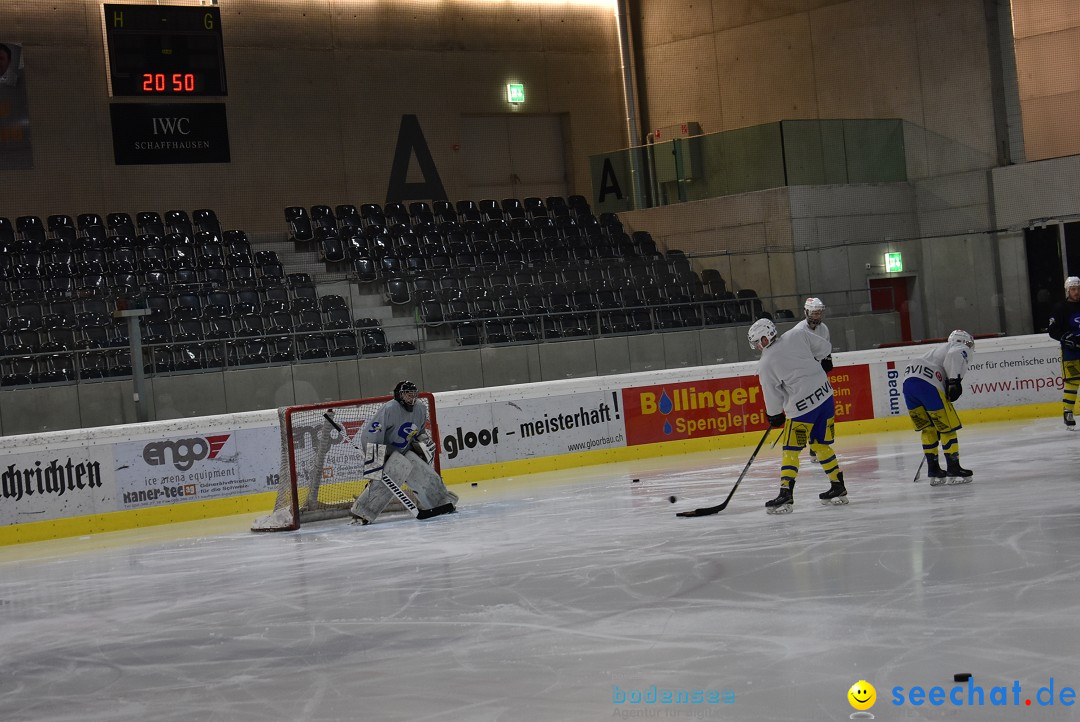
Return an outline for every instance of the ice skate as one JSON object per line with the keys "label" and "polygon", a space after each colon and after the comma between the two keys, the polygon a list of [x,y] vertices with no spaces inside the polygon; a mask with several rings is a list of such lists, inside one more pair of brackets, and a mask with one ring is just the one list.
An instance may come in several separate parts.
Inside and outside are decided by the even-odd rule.
{"label": "ice skate", "polygon": [[845,505],[849,503],[847,496],[847,492],[843,478],[843,474],[841,471],[838,475],[838,481],[831,482],[830,489],[820,494],[819,497],[823,505]]}
{"label": "ice skate", "polygon": [[809,457],[811,462],[817,464],[821,464],[815,452],[812,448],[809,452]]}
{"label": "ice skate", "polygon": [[767,514],[785,514],[790,513],[793,509],[793,496],[792,489],[788,487],[781,487],[779,495],[774,499],[767,502],[765,505]]}
{"label": "ice skate", "polygon": [[1076,429],[1076,424],[1074,416],[1073,411],[1064,411],[1063,415],[1064,423],[1068,430],[1075,431]]}
{"label": "ice skate", "polygon": [[947,480],[949,484],[959,484],[970,483],[973,479],[973,472],[960,466],[958,454],[946,454],[947,466]]}
{"label": "ice skate", "polygon": [[350,512],[352,519],[351,524],[356,525],[366,525],[370,524],[370,521],[364,517],[354,513]]}
{"label": "ice skate", "polygon": [[941,468],[936,453],[932,456],[926,455],[927,467],[927,476],[930,480],[930,486],[939,486],[947,483],[947,472]]}

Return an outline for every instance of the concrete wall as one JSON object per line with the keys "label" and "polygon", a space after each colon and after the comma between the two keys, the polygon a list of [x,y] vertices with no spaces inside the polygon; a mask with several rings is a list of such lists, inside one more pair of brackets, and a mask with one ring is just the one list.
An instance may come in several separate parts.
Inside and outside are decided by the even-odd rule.
{"label": "concrete wall", "polygon": [[[655,371],[752,360],[744,325],[637,335],[458,350],[324,362],[312,362],[211,372],[193,372],[154,376],[145,381],[151,420],[162,420],[269,409],[290,405],[386,395],[401,378],[413,379],[424,391],[452,391],[635,372]],[[47,431],[133,423],[137,420],[131,380],[109,380],[25,388],[9,387],[0,390],[0,436]],[[829,320],[837,352],[870,348],[877,344],[900,340],[894,313]],[[781,332],[794,324],[779,324]]]}
{"label": "concrete wall", "polygon": [[[667,0],[644,4],[640,22],[645,61],[648,115],[644,122],[646,129],[697,120],[707,133],[787,119],[838,118],[902,118],[929,131],[928,175],[988,166],[996,158],[989,60],[982,0],[791,0],[784,2]],[[967,151],[939,153],[936,146],[959,146]]]}
{"label": "concrete wall", "polygon": [[1080,132],[1074,120],[1080,113],[1080,5],[1072,0],[1012,0],[1013,24],[1026,157],[1030,161],[1076,154],[1080,152]]}
{"label": "concrete wall", "polygon": [[[113,159],[101,10],[99,0],[0,2],[0,40],[23,43],[35,169],[2,173],[4,193],[0,216],[68,213],[213,208],[226,227],[285,233],[284,206],[385,201],[401,115],[416,114],[450,199],[464,197],[466,147],[461,147],[460,122],[465,114],[567,114],[568,191],[588,194],[588,155],[627,145],[616,22],[611,7],[595,4],[389,2],[385,3],[230,0],[221,4],[229,96],[220,100],[227,105],[232,160],[231,164],[116,166]],[[505,102],[505,84],[512,80],[526,85],[526,102],[514,109]]]}

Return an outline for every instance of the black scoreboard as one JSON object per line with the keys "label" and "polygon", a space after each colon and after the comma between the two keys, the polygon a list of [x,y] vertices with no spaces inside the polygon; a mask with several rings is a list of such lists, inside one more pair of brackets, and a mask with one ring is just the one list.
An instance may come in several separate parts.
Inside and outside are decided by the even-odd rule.
{"label": "black scoreboard", "polygon": [[216,7],[104,4],[103,9],[108,52],[109,76],[112,96],[138,96],[145,97],[168,96],[227,96],[227,89],[220,10]]}

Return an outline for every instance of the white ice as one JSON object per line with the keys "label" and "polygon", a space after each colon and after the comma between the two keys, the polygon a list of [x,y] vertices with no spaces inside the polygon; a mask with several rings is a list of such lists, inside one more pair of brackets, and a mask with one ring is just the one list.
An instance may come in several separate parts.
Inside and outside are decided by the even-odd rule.
{"label": "white ice", "polygon": [[[804,459],[792,515],[768,517],[762,507],[778,487],[779,449],[764,448],[726,511],[711,517],[678,519],[673,512],[721,502],[749,455],[749,448],[665,457],[461,486],[460,513],[423,522],[389,516],[366,528],[341,521],[313,524],[294,534],[248,533],[252,515],[0,549],[0,720],[585,720],[618,719],[846,720],[853,712],[846,690],[862,678],[877,687],[876,719],[1035,720],[1080,719],[1080,711],[1059,701],[1062,687],[1080,688],[1080,436],[1047,419],[969,426],[961,431],[962,462],[977,473],[973,484],[933,488],[912,481],[921,451],[915,432],[840,436],[836,445],[851,494],[848,507],[822,507],[816,496],[828,486],[820,468]],[[943,705],[893,706],[891,689],[942,686],[947,694],[957,672],[971,672],[986,696],[983,707]],[[615,691],[646,690],[731,690],[733,702],[695,705],[615,703]],[[1039,706],[1034,695],[1053,678],[1055,705]],[[1007,686],[1009,706],[990,706],[992,687]],[[1012,704],[1014,681],[1022,687],[1020,707]]]}

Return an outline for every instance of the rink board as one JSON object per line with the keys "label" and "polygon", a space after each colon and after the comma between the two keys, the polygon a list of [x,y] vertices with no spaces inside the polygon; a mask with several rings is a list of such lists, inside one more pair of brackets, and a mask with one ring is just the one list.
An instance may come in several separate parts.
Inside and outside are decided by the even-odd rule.
{"label": "rink board", "polygon": [[[271,508],[277,483],[280,445],[276,411],[267,411],[0,438],[0,545],[250,512],[259,514]],[[753,362],[728,364],[450,392],[436,393],[443,474],[448,484],[495,479],[587,465],[752,444],[765,426],[765,412]],[[957,408],[966,423],[1059,414],[1062,388],[1058,345],[1044,335],[980,340]],[[926,353],[928,346],[907,347],[835,354],[831,377],[837,408],[838,434],[910,429],[900,389],[905,363]]]}

